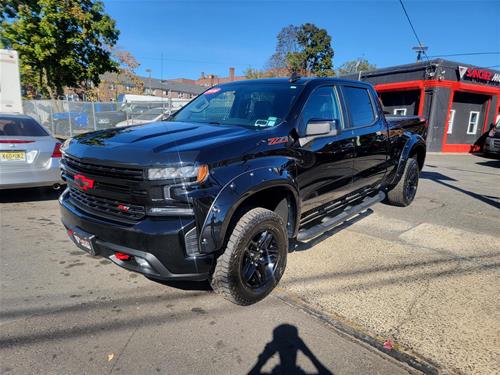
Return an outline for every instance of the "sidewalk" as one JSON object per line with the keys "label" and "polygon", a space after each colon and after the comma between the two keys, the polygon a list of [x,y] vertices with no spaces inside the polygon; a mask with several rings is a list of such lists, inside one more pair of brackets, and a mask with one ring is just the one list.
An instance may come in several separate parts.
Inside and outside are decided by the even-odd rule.
{"label": "sidewalk", "polygon": [[464,374],[493,374],[498,372],[500,304],[498,297],[500,274],[500,211],[497,207],[500,197],[500,169],[495,167],[500,161],[465,155],[429,155],[416,200],[408,209],[380,205],[373,208],[373,213],[330,237],[326,236],[312,248],[290,254],[287,271],[280,289],[292,298],[298,298],[304,303],[382,342],[389,340],[404,351],[437,363],[441,368]]}

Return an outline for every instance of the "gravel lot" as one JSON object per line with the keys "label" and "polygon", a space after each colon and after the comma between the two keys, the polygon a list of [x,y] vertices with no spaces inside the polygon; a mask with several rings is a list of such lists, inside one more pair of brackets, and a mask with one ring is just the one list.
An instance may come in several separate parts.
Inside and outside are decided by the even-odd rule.
{"label": "gravel lot", "polygon": [[[308,372],[322,372],[313,363],[319,363],[335,374],[404,374],[417,372],[358,341],[346,336],[317,319],[294,307],[298,302],[362,334],[368,334],[381,343],[389,339],[399,349],[433,363],[445,372],[472,374],[494,374],[498,369],[499,358],[500,214],[500,161],[467,155],[429,155],[415,203],[407,209],[376,205],[372,213],[313,243],[299,247],[289,256],[288,269],[278,291],[263,302],[248,308],[236,307],[217,297],[202,284],[168,287],[120,269],[106,261],[85,256],[71,244],[59,222],[56,195],[43,191],[0,193],[1,248],[0,279],[0,373],[12,374],[133,373],[248,373],[273,337],[285,356],[294,356],[289,347],[300,346],[299,336],[314,354],[312,360],[300,351],[296,364]],[[261,370],[268,373],[280,362],[276,353]]]}

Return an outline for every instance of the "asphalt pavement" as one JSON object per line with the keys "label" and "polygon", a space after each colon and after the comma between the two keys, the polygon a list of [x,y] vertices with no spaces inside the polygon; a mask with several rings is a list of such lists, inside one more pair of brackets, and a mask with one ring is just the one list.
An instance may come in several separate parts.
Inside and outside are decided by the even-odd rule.
{"label": "asphalt pavement", "polygon": [[1,237],[0,292],[0,373],[5,374],[242,374],[264,374],[280,369],[287,374],[408,374],[416,371],[367,345],[339,332],[324,322],[272,296],[260,303],[249,307],[236,306],[215,295],[204,283],[178,284],[174,287],[152,282],[137,274],[120,269],[106,260],[93,258],[78,250],[69,240],[59,220],[57,194],[44,190],[0,192]]}

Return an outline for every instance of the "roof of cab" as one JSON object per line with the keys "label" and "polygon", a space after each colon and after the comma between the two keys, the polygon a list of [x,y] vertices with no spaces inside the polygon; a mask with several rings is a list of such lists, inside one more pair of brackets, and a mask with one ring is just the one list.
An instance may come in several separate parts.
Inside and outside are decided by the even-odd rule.
{"label": "roof of cab", "polygon": [[291,82],[290,78],[264,78],[243,80],[224,83],[215,86],[236,85],[242,85],[250,83],[259,83],[282,84],[287,83],[297,85],[305,85],[316,82],[328,82],[340,84],[353,84],[367,86],[371,86],[365,82],[340,78],[326,77],[301,77]]}

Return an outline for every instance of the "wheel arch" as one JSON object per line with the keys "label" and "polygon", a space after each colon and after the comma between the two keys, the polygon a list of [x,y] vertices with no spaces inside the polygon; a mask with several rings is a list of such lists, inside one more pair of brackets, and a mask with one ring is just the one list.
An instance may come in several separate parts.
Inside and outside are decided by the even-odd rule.
{"label": "wheel arch", "polygon": [[426,155],[426,148],[425,144],[417,143],[411,148],[409,155],[409,158],[416,156],[416,157],[419,167],[420,172],[423,169],[425,161]]}
{"label": "wheel arch", "polygon": [[297,186],[294,179],[285,171],[280,171],[270,168],[262,168],[249,171],[237,177],[223,187],[211,206],[201,230],[199,240],[200,248],[203,253],[209,253],[217,251],[223,247],[232,229],[241,216],[251,208],[260,207],[266,208],[278,213],[284,220],[287,225],[288,236],[294,237],[298,230],[300,214],[300,204]]}
{"label": "wheel arch", "polygon": [[420,171],[424,166],[426,154],[426,143],[422,136],[415,134],[411,134],[407,136],[406,142],[402,146],[401,152],[399,154],[399,158],[395,173],[389,185],[389,188],[394,187],[398,183],[401,178],[403,174],[406,163],[406,161],[414,156],[416,156]]}

